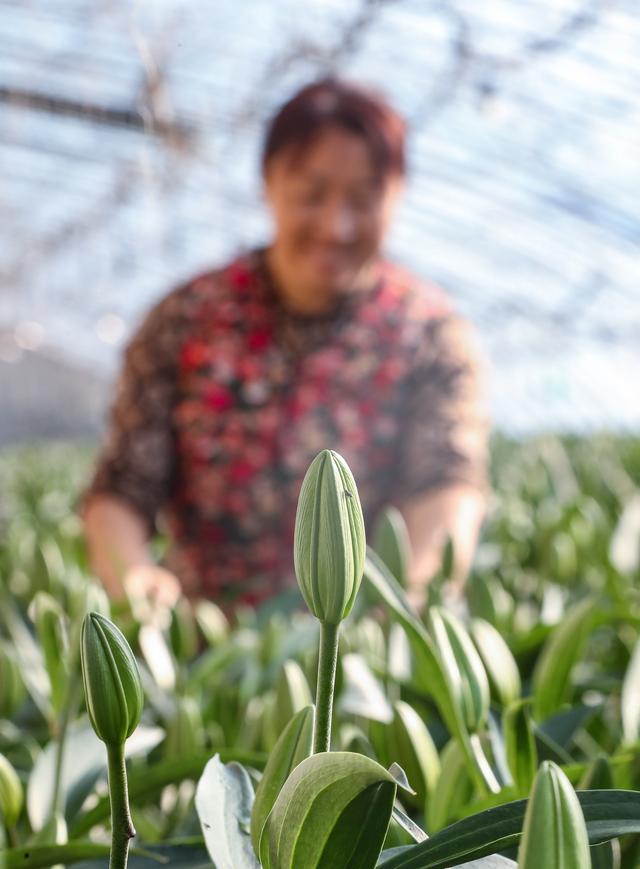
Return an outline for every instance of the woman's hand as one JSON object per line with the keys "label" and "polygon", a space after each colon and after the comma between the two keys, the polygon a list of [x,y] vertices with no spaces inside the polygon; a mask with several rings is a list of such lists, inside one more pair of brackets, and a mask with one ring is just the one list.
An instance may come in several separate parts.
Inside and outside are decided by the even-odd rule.
{"label": "woman's hand", "polygon": [[460,597],[473,559],[480,529],[486,509],[486,498],[479,490],[463,484],[453,484],[447,487],[420,495],[401,508],[407,527],[411,544],[412,554],[410,566],[408,596],[411,603],[418,609],[422,609],[426,599],[426,587],[441,565],[444,546],[448,537],[452,540],[454,556],[453,574],[445,593],[453,601]]}
{"label": "woman's hand", "polygon": [[129,503],[115,496],[100,494],[92,497],[86,504],[82,515],[92,568],[101,580],[111,599],[117,601],[128,598],[135,617],[142,623],[153,623],[161,627],[168,623],[171,608],[176,604],[181,592],[180,583],[174,574],[154,563],[149,548],[149,531],[144,519]]}
{"label": "woman's hand", "polygon": [[178,579],[174,574],[162,567],[152,564],[141,564],[128,569],[123,578],[123,586],[135,618],[142,623],[152,622],[160,627],[166,627],[170,620],[170,613],[181,595],[181,587]]}

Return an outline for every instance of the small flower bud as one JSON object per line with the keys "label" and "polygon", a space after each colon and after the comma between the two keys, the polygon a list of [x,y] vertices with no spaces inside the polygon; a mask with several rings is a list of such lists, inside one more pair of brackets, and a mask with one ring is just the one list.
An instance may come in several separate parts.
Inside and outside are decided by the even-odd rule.
{"label": "small flower bud", "polygon": [[87,614],[83,622],[81,636],[81,659],[83,679],[87,708],[92,725],[98,737],[108,745],[122,745],[138,725],[143,707],[143,692],[138,668],[132,652],[125,638],[117,627],[108,618],[93,612]]}
{"label": "small flower bud", "polygon": [[348,615],[354,602],[363,574],[366,544],[363,516],[355,481],[345,460],[333,450],[323,450],[312,462],[303,481],[298,502],[295,529],[294,554],[295,571],[302,594],[312,614],[322,622],[329,624],[337,624]]}
{"label": "small flower bud", "polygon": [[0,718],[11,718],[25,700],[27,694],[20,668],[12,648],[6,641],[0,640]]}
{"label": "small flower bud", "polygon": [[20,780],[13,766],[5,756],[0,753],[0,829],[2,828],[2,819],[8,827],[14,827],[21,813],[23,802],[23,788]]}

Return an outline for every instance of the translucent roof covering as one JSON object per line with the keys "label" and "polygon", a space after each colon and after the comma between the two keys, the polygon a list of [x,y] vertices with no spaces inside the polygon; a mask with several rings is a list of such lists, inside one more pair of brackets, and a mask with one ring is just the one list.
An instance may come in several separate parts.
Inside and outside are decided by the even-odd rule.
{"label": "translucent roof covering", "polygon": [[147,307],[180,280],[270,236],[257,168],[263,122],[280,102],[308,80],[329,69],[380,87],[411,121],[408,191],[386,246],[390,255],[446,288],[460,310],[475,323],[489,361],[492,414],[497,426],[513,431],[640,426],[640,14],[636,2],[570,2],[566,0],[453,0],[447,3],[401,0],[371,4],[349,0],[245,0],[241,3],[107,0],[0,0],[0,333],[0,363],[9,364],[21,348],[49,348],[93,372],[113,375],[124,342]]}

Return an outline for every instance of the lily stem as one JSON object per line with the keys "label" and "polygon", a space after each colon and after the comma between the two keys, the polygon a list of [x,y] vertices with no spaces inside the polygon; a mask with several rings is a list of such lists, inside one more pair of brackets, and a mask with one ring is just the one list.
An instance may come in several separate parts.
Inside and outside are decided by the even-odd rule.
{"label": "lily stem", "polygon": [[322,622],[320,626],[320,644],[318,670],[316,700],[313,754],[330,751],[332,711],[338,650],[339,624],[330,624]]}
{"label": "lily stem", "polygon": [[107,745],[108,765],[108,780],[111,810],[112,836],[109,869],[126,869],[128,861],[128,854],[130,839],[136,835],[130,813],[124,748],[124,744],[119,745]]}

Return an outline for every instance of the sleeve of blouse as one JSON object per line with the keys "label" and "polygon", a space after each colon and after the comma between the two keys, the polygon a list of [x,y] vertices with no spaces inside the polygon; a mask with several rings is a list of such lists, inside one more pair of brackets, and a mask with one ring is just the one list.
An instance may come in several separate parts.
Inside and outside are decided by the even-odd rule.
{"label": "sleeve of blouse", "polygon": [[176,395],[180,326],[180,291],[175,291],[151,310],[129,343],[124,356],[124,364],[117,383],[106,436],[99,454],[93,478],[82,500],[84,504],[92,496],[98,494],[116,495],[130,504],[147,523],[152,533],[159,508],[168,496],[174,468],[174,446],[171,415]]}
{"label": "sleeve of blouse", "polygon": [[427,325],[426,333],[418,350],[409,388],[407,413],[402,448],[398,498],[403,501],[422,492],[462,483],[486,492],[487,484],[487,454],[489,426],[482,386],[484,368],[474,334],[468,323],[453,314],[430,321]]}

